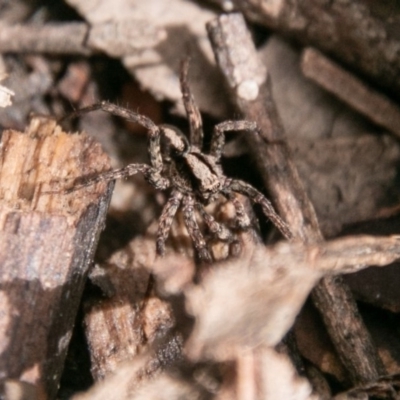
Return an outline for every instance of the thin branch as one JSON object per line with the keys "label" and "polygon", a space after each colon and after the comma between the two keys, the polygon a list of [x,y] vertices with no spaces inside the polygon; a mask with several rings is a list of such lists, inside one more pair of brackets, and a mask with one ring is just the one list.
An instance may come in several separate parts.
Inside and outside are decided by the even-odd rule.
{"label": "thin branch", "polygon": [[67,54],[89,55],[101,51],[115,57],[129,55],[138,50],[153,47],[163,40],[166,36],[164,31],[150,25],[144,21],[136,20],[127,20],[118,22],[108,22],[97,24],[91,27],[87,24],[78,22],[38,25],[11,25],[0,22],[0,52]]}
{"label": "thin branch", "polygon": [[[271,94],[269,78],[265,67],[259,61],[255,47],[241,14],[222,15],[207,25],[215,55],[233,93],[234,101],[244,117],[257,122],[262,132],[260,136],[247,135],[248,144],[258,163],[265,185],[269,188],[276,206],[284,220],[288,223],[294,235],[307,243],[320,243],[323,239],[314,209],[308,198],[292,160],[288,147],[285,141],[285,135]],[[375,348],[358,312],[356,305],[349,290],[340,279],[324,278],[313,292],[313,299],[322,315],[328,331],[342,361],[348,370],[354,382],[366,382],[377,378],[384,370]]]}
{"label": "thin branch", "polygon": [[89,27],[86,23],[74,23],[39,25],[11,25],[0,22],[0,52],[37,53],[68,54],[90,55],[93,51],[85,45]]}
{"label": "thin branch", "polygon": [[395,33],[396,17],[399,9],[398,2],[380,2],[357,0],[348,1],[336,0],[326,1],[304,0],[282,0],[278,1],[262,0],[234,0],[235,5],[251,20],[262,24],[304,43],[315,47],[331,55],[372,79],[376,84],[389,90],[397,97],[400,89],[400,54],[398,50],[400,46],[399,36]]}
{"label": "thin branch", "polygon": [[308,48],[303,51],[301,62],[301,67],[303,74],[339,98],[353,108],[363,114],[377,124],[400,136],[400,110],[398,106],[383,95],[369,87],[365,83],[313,48]]}

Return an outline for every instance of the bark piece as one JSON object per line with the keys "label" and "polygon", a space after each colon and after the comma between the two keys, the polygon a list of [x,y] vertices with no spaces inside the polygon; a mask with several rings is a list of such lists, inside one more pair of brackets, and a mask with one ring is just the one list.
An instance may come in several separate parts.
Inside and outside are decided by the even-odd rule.
{"label": "bark piece", "polygon": [[[0,263],[1,267],[0,288],[3,309],[0,320],[0,370],[3,377],[25,381],[38,386],[51,398],[55,396],[85,279],[104,221],[113,185],[104,183],[69,194],[62,193],[63,183],[80,176],[103,171],[109,168],[108,159],[93,140],[84,135],[70,135],[63,132],[52,119],[33,118],[25,132],[5,131],[2,136],[0,180]],[[54,182],[58,182],[59,192],[54,192]]]}
{"label": "bark piece", "polygon": [[[180,279],[191,281],[194,273],[194,260],[182,255],[168,254],[162,258],[156,256],[155,235],[157,222],[149,227],[151,233],[143,237],[138,237],[103,261],[94,269],[90,276],[91,281],[102,290],[106,297],[100,300],[96,297],[86,302],[84,324],[92,362],[92,374],[95,380],[101,380],[115,372],[125,363],[140,359],[141,354],[147,353],[146,372],[140,379],[142,383],[149,380],[166,366],[174,363],[181,358],[181,336],[173,330],[176,323],[173,311],[169,302],[158,297],[153,291],[154,282],[149,270],[162,270],[165,274],[172,266],[182,272]],[[176,241],[181,245],[184,241],[181,236]],[[185,242],[190,248],[190,239]]]}
{"label": "bark piece", "polygon": [[311,79],[325,89],[333,94],[353,108],[361,113],[377,124],[387,129],[396,135],[400,137],[400,109],[392,102],[387,98],[374,90],[370,88],[359,79],[345,70],[318,51],[312,48],[308,48],[303,51],[301,62],[302,71],[306,77]]}
{"label": "bark piece", "polygon": [[398,72],[400,68],[400,42],[397,28],[399,19],[399,8],[397,2],[389,2],[385,3],[359,0],[353,1],[334,0],[329,2],[310,0],[283,0],[279,1],[263,0],[234,0],[235,5],[251,20],[258,22],[292,37],[305,44],[314,46],[340,60],[374,80],[377,85],[390,90],[397,98],[400,87],[400,76]]}
{"label": "bark piece", "polygon": [[[259,62],[251,37],[240,14],[223,15],[207,25],[217,60],[227,80],[237,106],[246,119],[256,121],[261,129],[261,135],[248,135],[248,144],[257,162],[265,184],[270,190],[275,204],[283,219],[287,221],[294,235],[307,243],[319,242],[323,240],[314,209],[306,194],[285,142],[285,135],[271,94],[269,78],[264,66]],[[326,325],[341,359],[348,369],[353,380],[357,382],[365,382],[375,379],[384,371],[368,332],[363,324],[355,303],[347,286],[339,279],[324,278],[314,291],[313,298],[323,316]]]}

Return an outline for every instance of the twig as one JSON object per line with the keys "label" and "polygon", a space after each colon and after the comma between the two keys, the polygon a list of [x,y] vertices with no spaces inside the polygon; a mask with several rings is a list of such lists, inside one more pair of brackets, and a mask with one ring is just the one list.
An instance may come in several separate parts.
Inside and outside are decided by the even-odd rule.
{"label": "twig", "polygon": [[392,91],[393,95],[398,97],[398,92],[400,88],[400,76],[398,72],[400,68],[399,37],[395,34],[393,16],[397,14],[394,10],[399,7],[397,2],[391,2],[389,7],[377,2],[368,2],[360,0],[347,1],[333,0],[328,2],[309,0],[283,0],[274,2],[269,0],[234,0],[235,5],[251,20],[263,24],[297,40],[326,52],[373,79],[376,84]]}
{"label": "twig", "polygon": [[308,48],[303,51],[301,62],[301,68],[304,75],[314,81],[328,91],[332,93],[377,124],[382,126],[389,130],[400,137],[400,109],[386,97],[370,88],[360,80],[350,73],[345,70],[318,51],[312,48]]}
{"label": "twig", "polygon": [[27,25],[9,25],[4,23],[0,23],[0,52],[42,53],[63,54],[72,54],[89,55],[93,52],[85,44],[89,29],[88,25],[83,23],[48,24],[43,26]]}
{"label": "twig", "polygon": [[1,267],[0,290],[2,309],[0,320],[0,340],[2,349],[0,355],[0,373],[3,378],[19,379],[32,384],[48,398],[55,397],[85,280],[104,221],[111,195],[112,184],[102,184],[70,195],[60,192],[52,194],[45,194],[51,181],[77,177],[85,174],[99,172],[109,168],[108,159],[92,139],[84,135],[69,135],[61,131],[53,120],[34,118],[24,133],[13,131],[4,131],[2,138],[0,160],[0,263]]}
{"label": "twig", "polygon": [[[248,144],[256,159],[265,184],[272,194],[274,202],[281,215],[288,223],[294,235],[307,243],[317,243],[323,240],[314,209],[307,196],[285,143],[285,135],[271,95],[269,78],[264,66],[260,64],[255,48],[242,16],[238,14],[223,15],[207,25],[216,58],[227,80],[237,106],[246,118],[257,122],[262,132],[259,137],[247,135]],[[313,299],[321,313],[329,333],[341,359],[355,382],[366,382],[377,378],[383,371],[382,364],[372,343],[370,336],[362,322],[355,303],[348,288],[343,284],[341,279],[324,278],[313,292]]]}
{"label": "twig", "polygon": [[90,55],[99,51],[103,51],[114,57],[128,55],[138,50],[155,46],[167,36],[163,30],[153,27],[143,21],[126,20],[118,23],[108,22],[96,24],[92,27],[85,23],[73,22],[69,23],[47,24],[41,26],[31,25],[11,25],[0,22],[0,52],[71,54]]}

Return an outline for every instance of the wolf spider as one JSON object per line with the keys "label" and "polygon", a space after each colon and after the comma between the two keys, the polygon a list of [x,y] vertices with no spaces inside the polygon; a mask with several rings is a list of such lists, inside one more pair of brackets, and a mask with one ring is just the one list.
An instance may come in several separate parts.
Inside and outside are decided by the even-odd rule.
{"label": "wolf spider", "polygon": [[286,238],[290,238],[291,234],[285,222],[278,216],[269,200],[261,193],[249,184],[243,181],[226,177],[221,169],[220,160],[225,141],[225,131],[244,131],[259,132],[255,122],[243,120],[227,121],[217,124],[214,128],[209,153],[202,152],[203,139],[202,119],[187,82],[189,60],[185,59],[181,64],[180,83],[183,100],[190,127],[190,140],[178,128],[168,125],[157,125],[147,117],[130,110],[105,101],[80,109],[68,116],[68,118],[92,111],[101,110],[139,124],[148,130],[149,143],[148,148],[150,164],[130,164],[123,168],[110,171],[82,180],[69,191],[88,186],[101,181],[108,181],[131,176],[139,172],[143,174],[146,180],[158,190],[170,189],[171,193],[162,211],[159,221],[156,243],[157,254],[163,255],[165,251],[165,242],[169,234],[173,220],[179,208],[182,208],[185,225],[200,259],[211,263],[212,259],[203,235],[196,220],[195,211],[196,209],[211,233],[219,239],[227,241],[232,240],[232,234],[229,228],[219,223],[205,210],[205,206],[221,195],[231,201],[235,208],[237,225],[241,229],[249,228],[250,221],[243,206],[234,193],[239,193],[248,197],[252,202],[260,205],[264,214],[268,217]]}

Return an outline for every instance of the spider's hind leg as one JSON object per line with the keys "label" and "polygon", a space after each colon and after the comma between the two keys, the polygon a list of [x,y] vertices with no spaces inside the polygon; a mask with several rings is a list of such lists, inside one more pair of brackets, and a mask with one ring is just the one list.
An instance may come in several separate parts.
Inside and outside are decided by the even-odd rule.
{"label": "spider's hind leg", "polygon": [[213,261],[210,253],[207,247],[204,237],[199,228],[195,217],[194,206],[195,202],[191,196],[188,195],[183,198],[183,213],[186,227],[191,238],[193,242],[195,249],[199,256],[199,258],[209,263]]}
{"label": "spider's hind leg", "polygon": [[250,198],[252,202],[260,205],[263,212],[278,229],[286,239],[291,239],[293,236],[287,224],[281,218],[276,212],[269,200],[260,192],[249,184],[245,182],[240,180],[235,180],[233,179],[229,181],[225,190],[227,192],[231,191],[235,192],[240,193]]}
{"label": "spider's hind leg", "polygon": [[216,221],[214,217],[209,214],[201,203],[195,201],[195,206],[198,211],[203,219],[208,228],[211,233],[221,240],[229,242],[233,240],[233,235],[227,227],[220,223]]}
{"label": "spider's hind leg", "polygon": [[227,193],[227,197],[232,203],[235,209],[235,217],[236,223],[238,228],[244,230],[248,229],[251,225],[251,221],[249,216],[246,211],[245,208],[242,203],[237,196],[233,193]]}

